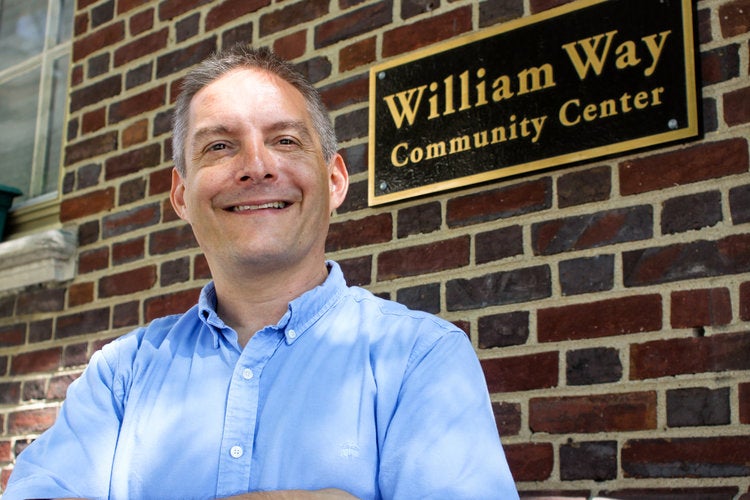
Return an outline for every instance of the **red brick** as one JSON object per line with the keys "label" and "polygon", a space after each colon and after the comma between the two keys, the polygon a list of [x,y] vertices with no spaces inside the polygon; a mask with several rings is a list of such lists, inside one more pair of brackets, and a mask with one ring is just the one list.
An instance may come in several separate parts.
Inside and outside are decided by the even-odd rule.
{"label": "red brick", "polygon": [[204,279],[210,279],[211,277],[210,269],[204,254],[200,254],[195,257],[193,265],[194,273],[193,279],[199,280]]}
{"label": "red brick", "polygon": [[0,462],[8,462],[12,460],[11,453],[11,449],[12,449],[10,441],[0,441]]}
{"label": "red brick", "polygon": [[[216,29],[227,23],[252,13],[263,7],[270,5],[270,0],[224,0],[210,10],[206,13],[205,28],[207,31]],[[308,6],[311,2],[301,2]]]}
{"label": "red brick", "polygon": [[615,394],[561,397],[532,398],[529,402],[529,426],[533,433],[542,432],[553,434],[619,432],[654,429],[657,425],[656,409],[657,401],[656,392],[650,391]]}
{"label": "red brick", "polygon": [[89,193],[73,198],[63,199],[60,210],[60,218],[62,222],[70,221],[110,210],[114,207],[114,188],[110,187],[101,190]]}
{"label": "red brick", "polygon": [[743,124],[750,123],[750,87],[743,88],[729,92],[723,95],[724,103],[724,119],[729,126],[735,126]]}
{"label": "red brick", "polygon": [[73,42],[73,61],[76,62],[83,60],[89,55],[97,51],[108,47],[122,41],[125,37],[125,26],[123,22],[119,22],[107,25],[103,28],[92,33],[84,37],[79,38]]}
{"label": "red brick", "polygon": [[707,51],[701,54],[701,82],[705,86],[729,80],[738,77],[740,73],[739,65],[740,61],[739,54],[739,46],[734,44]]}
{"label": "red brick", "polygon": [[145,236],[134,238],[123,242],[114,244],[112,247],[112,261],[113,265],[117,265],[142,259],[145,255]]}
{"label": "red brick", "polygon": [[743,370],[750,370],[750,332],[741,332],[708,336],[699,338],[680,338],[654,341],[632,345],[630,349],[630,380],[648,379],[690,374]]}
{"label": "red brick", "polygon": [[166,102],[166,85],[162,85],[153,88],[110,105],[109,110],[109,124],[115,124],[129,118],[143,115],[165,104]]}
{"label": "red brick", "polygon": [[4,326],[0,327],[0,348],[23,345],[25,343],[26,331],[26,324],[18,324],[16,325]]}
{"label": "red brick", "polygon": [[[197,64],[205,59],[216,50],[216,36],[199,41],[191,46],[181,47],[169,53],[162,55],[157,58],[156,75],[159,79],[167,77]],[[170,95],[175,96],[172,92]]]}
{"label": "red brick", "polygon": [[[135,36],[152,29],[154,24],[155,11],[152,7],[143,11],[133,14],[129,19],[128,24],[131,36]],[[128,10],[141,6],[143,3],[139,0],[126,0],[118,2],[118,14],[121,14]]]}
{"label": "red brick", "polygon": [[155,232],[150,236],[149,243],[149,253],[152,255],[161,255],[189,248],[194,248],[198,246],[190,226],[185,224],[180,226]]}
{"label": "red brick", "polygon": [[119,95],[122,90],[122,78],[118,75],[114,75],[102,80],[98,81],[90,85],[72,91],[70,95],[70,111],[74,112],[89,106],[100,103],[104,100]]}
{"label": "red brick", "polygon": [[532,245],[535,255],[551,255],[563,252],[580,250],[599,247],[618,243],[648,239],[653,236],[653,208],[647,205],[602,211],[597,213],[552,220],[533,224],[532,229]]}
{"label": "red brick", "polygon": [[149,189],[148,193],[150,196],[167,193],[171,190],[171,184],[172,166],[150,173],[149,176]]}
{"label": "red brick", "polygon": [[392,22],[392,1],[381,1],[341,15],[318,26],[315,31],[315,49],[331,45],[340,41],[350,39],[365,33],[371,32]]}
{"label": "red brick", "polygon": [[730,324],[732,318],[730,294],[727,288],[676,291],[671,293],[671,327],[676,328],[691,328],[705,326],[713,326]]}
{"label": "red brick", "polygon": [[326,251],[330,252],[373,244],[387,242],[391,240],[393,235],[393,225],[392,216],[388,213],[383,213],[356,220],[352,220],[331,224],[326,243]]}
{"label": "red brick", "polygon": [[383,57],[388,57],[415,50],[422,47],[454,37],[472,30],[472,7],[467,6],[407,25],[402,26],[383,33],[382,52]]}
{"label": "red brick", "polygon": [[113,152],[117,149],[117,132],[109,132],[104,134],[86,139],[76,143],[66,145],[65,150],[65,167],[81,161],[97,156]]}
{"label": "red brick", "polygon": [[549,388],[558,386],[558,379],[559,357],[556,351],[536,354],[495,359],[482,359],[481,363],[490,393],[505,393]]}
{"label": "red brick", "polygon": [[62,349],[60,347],[33,351],[13,355],[11,362],[11,375],[23,375],[42,372],[51,372],[56,370],[61,366]]}
{"label": "red brick", "polygon": [[103,128],[106,124],[106,108],[103,107],[84,113],[81,120],[81,132],[84,134],[89,134],[97,131]]}
{"label": "red brick", "polygon": [[513,268],[509,270],[492,273],[468,279],[463,278],[453,279],[447,282],[445,294],[447,309],[452,311],[485,308],[492,305],[497,305],[527,302],[551,296],[551,273],[549,267],[544,265],[525,268]]}
{"label": "red brick", "polygon": [[76,283],[71,285],[68,289],[68,306],[73,307],[93,302],[94,298],[94,284],[91,282],[86,282],[82,283]]}
{"label": "red brick", "polygon": [[55,338],[61,339],[104,331],[109,328],[110,311],[109,307],[104,307],[58,317],[56,321]]}
{"label": "red brick", "polygon": [[739,311],[740,319],[744,321],[750,321],[750,282],[745,282],[740,285],[740,298]]}
{"label": "red brick", "polygon": [[750,271],[750,234],[736,234],[717,241],[700,240],[661,247],[641,249],[623,252],[623,280],[626,287],[644,286],[667,282],[732,274],[744,273]]}
{"label": "red brick", "polygon": [[738,385],[739,401],[739,419],[742,424],[750,424],[750,383],[744,383]]}
{"label": "red brick", "polygon": [[57,414],[57,408],[42,408],[30,410],[18,411],[11,413],[8,417],[8,432],[12,434],[20,434],[39,433],[50,427],[55,421]]}
{"label": "red brick", "polygon": [[46,289],[41,289],[30,291],[19,296],[16,306],[16,314],[21,315],[41,313],[57,312],[63,310],[64,304],[65,290],[61,288],[53,289]]}
{"label": "red brick", "polygon": [[557,7],[571,2],[574,0],[531,0],[530,4],[532,13],[537,13]]}
{"label": "red brick", "polygon": [[154,167],[160,164],[161,160],[161,149],[159,144],[151,144],[124,153],[116,156],[109,157],[105,162],[105,179],[110,180],[127,175],[138,172],[142,170]]}
{"label": "red brick", "polygon": [[126,148],[145,142],[148,137],[148,120],[144,119],[136,122],[125,128],[122,133],[122,146]]}
{"label": "red brick", "polygon": [[152,226],[159,222],[160,214],[160,206],[157,202],[146,205],[138,206],[130,210],[117,212],[112,215],[106,216],[102,222],[103,226],[102,233],[104,238],[109,238],[142,228]]}
{"label": "red brick", "polygon": [[135,269],[106,276],[100,280],[98,289],[100,298],[105,298],[132,294],[152,288],[156,282],[156,265],[151,265]]}
{"label": "red brick", "polygon": [[46,395],[47,400],[62,400],[65,398],[67,389],[69,386],[79,375],[64,375],[51,378],[49,384]]}
{"label": "red brick", "polygon": [[358,286],[364,286],[369,285],[372,281],[371,277],[372,271],[372,256],[366,256],[337,260],[349,285]]}
{"label": "red brick", "polygon": [[179,314],[183,313],[192,307],[197,303],[201,288],[194,288],[194,289],[182,291],[164,295],[146,300],[144,306],[145,321],[149,322],[157,318],[173,314]]}
{"label": "red brick", "polygon": [[[628,488],[602,491],[602,494],[607,498],[627,500],[734,500],[739,490],[736,486],[728,486],[726,487],[670,487],[636,488]],[[750,500],[741,495],[738,500]]]}
{"label": "red brick", "polygon": [[456,197],[448,200],[446,212],[446,223],[451,227],[457,227],[521,215],[550,208],[552,202],[551,198],[552,188],[551,179],[544,178],[536,181],[531,181],[474,194]]}
{"label": "red brick", "polygon": [[303,2],[296,2],[269,13],[263,14],[260,18],[260,36],[264,37],[272,34],[319,18],[327,14],[330,2],[327,0],[311,0]]}
{"label": "red brick", "polygon": [[184,0],[164,0],[159,3],[159,19],[162,21],[167,21],[186,13],[190,11],[196,10],[201,6],[211,2],[214,0],[193,0],[189,2],[185,2]]}
{"label": "red brick", "polygon": [[678,477],[701,478],[730,477],[750,477],[750,436],[715,436],[713,437],[657,439],[639,439],[626,442],[622,450],[621,465],[626,477],[639,478],[674,478]]}
{"label": "red brick", "polygon": [[364,74],[359,76],[339,82],[321,89],[321,96],[328,109],[332,111],[337,110],[350,105],[366,101],[368,97],[369,89],[369,80],[368,75]]}
{"label": "red brick", "polygon": [[109,264],[109,249],[105,247],[84,251],[80,253],[78,263],[78,274],[84,274],[107,268]]}
{"label": "red brick", "polygon": [[520,404],[514,403],[509,403],[493,402],[492,405],[493,412],[498,430],[498,433],[502,436],[518,435],[521,429],[521,418],[522,414]]}
{"label": "red brick", "polygon": [[292,60],[300,57],[306,52],[306,46],[307,30],[302,30],[280,38],[275,41],[273,45],[273,51],[281,57],[287,60]]}
{"label": "red brick", "polygon": [[521,444],[512,444],[504,446],[504,451],[514,480],[518,482],[537,481],[542,481],[550,479],[554,464],[554,449],[551,443],[525,443]]}
{"label": "red brick", "polygon": [[469,264],[470,238],[467,236],[411,247],[386,251],[380,254],[377,261],[377,281],[385,281],[407,276],[412,276],[432,273],[465,266]]}
{"label": "red brick", "polygon": [[372,37],[354,43],[343,48],[339,53],[339,71],[343,72],[351,70],[355,68],[373,63],[376,59],[376,38]]}
{"label": "red brick", "polygon": [[720,22],[721,32],[724,38],[729,38],[746,33],[750,30],[750,0],[733,0],[720,6],[718,16]]}
{"label": "red brick", "polygon": [[169,32],[168,28],[163,28],[162,30],[143,36],[117,48],[114,53],[114,67],[119,67],[137,59],[150,56],[168,46],[169,40]]}
{"label": "red brick", "polygon": [[662,307],[661,296],[657,294],[650,294],[589,302],[558,307],[540,309],[537,314],[537,334],[540,342],[554,342],[621,335],[649,331],[661,330],[662,324]]}
{"label": "red brick", "polygon": [[721,141],[709,142],[679,150],[626,161],[619,164],[620,189],[621,195],[631,195],[693,183],[747,172],[749,164],[747,139],[741,138],[734,138]]}

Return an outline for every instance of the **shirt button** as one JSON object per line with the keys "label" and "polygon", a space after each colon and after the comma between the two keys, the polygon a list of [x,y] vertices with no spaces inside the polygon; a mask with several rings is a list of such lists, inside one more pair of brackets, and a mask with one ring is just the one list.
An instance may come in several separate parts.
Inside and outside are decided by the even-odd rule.
{"label": "shirt button", "polygon": [[291,339],[295,339],[297,336],[297,334],[295,330],[291,329],[289,331],[288,329],[287,336]]}
{"label": "shirt button", "polygon": [[254,375],[252,370],[249,368],[245,368],[242,372],[242,377],[246,380],[252,379]]}
{"label": "shirt button", "polygon": [[237,459],[241,457],[243,454],[243,448],[240,446],[233,446],[230,450],[230,454],[233,458]]}

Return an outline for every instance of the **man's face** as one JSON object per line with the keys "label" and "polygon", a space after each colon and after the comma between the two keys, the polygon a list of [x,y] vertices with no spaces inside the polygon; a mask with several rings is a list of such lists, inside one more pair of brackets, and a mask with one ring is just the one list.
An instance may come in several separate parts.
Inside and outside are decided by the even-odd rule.
{"label": "man's face", "polygon": [[179,216],[190,223],[214,273],[220,270],[232,272],[236,265],[259,265],[265,270],[303,265],[321,265],[330,215],[343,201],[348,185],[348,178],[342,158],[337,154],[326,166],[320,143],[302,95],[287,82],[265,71],[243,68],[231,71],[198,92],[191,101],[188,132],[185,145],[186,171],[184,178],[174,172],[171,199]]}

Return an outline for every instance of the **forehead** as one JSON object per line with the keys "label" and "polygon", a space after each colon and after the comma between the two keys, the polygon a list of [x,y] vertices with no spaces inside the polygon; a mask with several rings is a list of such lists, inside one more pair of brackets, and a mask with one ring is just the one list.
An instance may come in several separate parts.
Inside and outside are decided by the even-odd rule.
{"label": "forehead", "polygon": [[288,82],[275,74],[261,69],[243,67],[229,71],[196,93],[191,101],[190,108],[191,125],[195,125],[197,119],[207,116],[215,116],[219,114],[233,114],[256,118],[271,117],[275,118],[286,117],[300,119],[309,123],[310,115],[307,103],[301,92]]}

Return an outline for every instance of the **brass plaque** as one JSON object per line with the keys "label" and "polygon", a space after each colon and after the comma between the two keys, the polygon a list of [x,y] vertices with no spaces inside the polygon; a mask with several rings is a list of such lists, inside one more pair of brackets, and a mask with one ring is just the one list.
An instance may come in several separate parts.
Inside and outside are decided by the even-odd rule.
{"label": "brass plaque", "polygon": [[698,132],[691,0],[581,0],[543,13],[468,35],[374,66],[370,71],[369,148],[369,204],[376,205],[426,194],[696,136]]}

